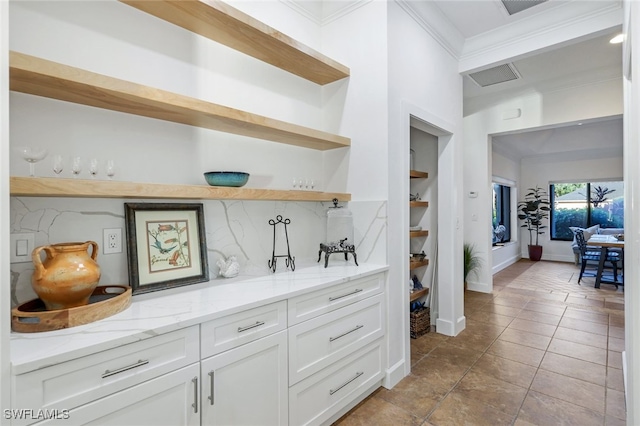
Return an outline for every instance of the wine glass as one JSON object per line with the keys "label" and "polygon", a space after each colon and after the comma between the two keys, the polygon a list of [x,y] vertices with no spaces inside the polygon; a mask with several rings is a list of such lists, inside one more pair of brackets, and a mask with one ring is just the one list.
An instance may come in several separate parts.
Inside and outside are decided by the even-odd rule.
{"label": "wine glass", "polygon": [[82,170],[82,162],[81,157],[77,156],[74,156],[72,162],[72,168],[73,178],[77,178],[80,173]]}
{"label": "wine glass", "polygon": [[57,174],[55,175],[60,175],[64,168],[64,161],[62,155],[57,154],[59,155],[54,155],[53,160],[53,171]]}
{"label": "wine glass", "polygon": [[44,148],[38,147],[18,147],[17,150],[25,161],[29,163],[30,176],[33,177],[35,176],[35,163],[44,159],[48,155],[48,150]]}
{"label": "wine glass", "polygon": [[114,175],[115,175],[115,165],[114,160],[107,160],[106,167],[106,173],[108,177],[109,180],[112,180]]}
{"label": "wine glass", "polygon": [[89,170],[91,177],[91,179],[95,179],[96,176],[98,172],[98,160],[96,159],[91,159],[90,162]]}

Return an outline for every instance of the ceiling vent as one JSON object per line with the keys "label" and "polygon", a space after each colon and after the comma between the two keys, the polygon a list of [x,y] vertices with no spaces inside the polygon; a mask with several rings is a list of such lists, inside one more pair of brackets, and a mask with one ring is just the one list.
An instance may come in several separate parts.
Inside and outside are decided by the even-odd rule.
{"label": "ceiling vent", "polygon": [[469,77],[477,84],[481,87],[485,87],[509,81],[515,80],[521,78],[515,67],[511,62],[506,64],[469,74]]}
{"label": "ceiling vent", "polygon": [[545,2],[548,0],[502,0],[502,2],[509,15],[512,15],[516,13],[521,12],[525,10]]}

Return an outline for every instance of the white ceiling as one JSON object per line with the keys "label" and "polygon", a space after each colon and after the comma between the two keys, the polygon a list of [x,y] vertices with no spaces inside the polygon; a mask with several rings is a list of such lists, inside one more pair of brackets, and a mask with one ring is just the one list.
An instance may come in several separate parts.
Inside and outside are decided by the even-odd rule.
{"label": "white ceiling", "polygon": [[[464,109],[466,115],[498,103],[506,99],[531,93],[552,91],[562,88],[618,78],[622,75],[622,44],[609,44],[611,37],[620,32],[620,28],[614,28],[609,31],[602,32],[589,38],[578,40],[558,48],[513,61],[520,75],[520,79],[481,88],[467,76],[463,77]],[[601,156],[622,155],[622,117],[611,120],[601,120],[594,122],[526,132],[493,137],[494,151],[515,160],[528,157],[538,157],[563,152],[590,158]],[[555,9],[569,2],[564,0],[551,0],[511,16],[506,11],[500,0],[434,0],[433,2],[466,40],[477,39],[507,26],[517,26],[519,22],[528,22],[544,15],[556,13]],[[599,1],[605,6],[613,1]]]}
{"label": "white ceiling", "polygon": [[[486,48],[487,44],[502,40],[510,34],[518,38],[536,37],[536,32],[543,34],[548,25],[555,26],[562,25],[568,19],[585,20],[604,11],[621,8],[621,0],[550,0],[510,16],[500,0],[394,0],[408,11],[415,14],[434,31],[429,31],[449,52],[461,59],[466,55]],[[567,42],[558,47],[512,61],[520,75],[520,79],[482,88],[477,85],[467,76],[463,76],[464,111],[466,115],[516,96],[556,90],[563,88],[618,78],[622,75],[622,44],[612,45],[608,40],[622,30],[617,27],[609,30],[602,30],[592,36]],[[581,152],[581,155],[604,155],[604,152],[622,152],[622,139],[621,132],[614,133],[620,137],[594,139],[602,141],[600,148],[572,142],[585,140],[584,132],[589,131],[595,135],[621,128],[621,117],[614,120],[602,120],[577,126],[568,126],[556,129],[544,129],[494,137],[494,147],[504,155],[517,160],[524,157],[547,155],[557,152]],[[372,0],[282,0],[322,25]],[[472,46],[472,52],[467,51],[465,46]],[[577,132],[574,137],[567,136],[573,132]]]}

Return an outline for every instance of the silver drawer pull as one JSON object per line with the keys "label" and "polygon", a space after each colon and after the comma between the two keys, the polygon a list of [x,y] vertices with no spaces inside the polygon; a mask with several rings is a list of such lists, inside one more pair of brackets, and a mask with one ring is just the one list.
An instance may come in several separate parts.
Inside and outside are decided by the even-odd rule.
{"label": "silver drawer pull", "polygon": [[210,405],[214,405],[214,379],[215,373],[214,371],[210,371],[208,374],[210,377],[210,395],[208,398],[210,401]]}
{"label": "silver drawer pull", "polygon": [[344,383],[335,389],[330,389],[329,394],[332,395],[334,394],[364,374],[364,372],[357,372],[355,376]]}
{"label": "silver drawer pull", "polygon": [[243,332],[263,325],[266,323],[263,321],[258,321],[254,324],[249,326],[242,327],[238,327],[238,332]]}
{"label": "silver drawer pull", "polygon": [[330,337],[329,341],[332,342],[351,333],[356,331],[364,327],[363,325],[358,325],[353,329],[348,331],[338,336],[334,337]]}
{"label": "silver drawer pull", "polygon": [[334,297],[329,297],[329,301],[331,302],[351,295],[356,294],[363,291],[362,289],[355,289],[354,291],[340,296]]}
{"label": "silver drawer pull", "polygon": [[199,400],[198,393],[198,378],[196,375],[192,380],[192,381],[194,385],[194,401],[192,404],[192,408],[194,409],[194,413],[198,413],[198,398]]}
{"label": "silver drawer pull", "polygon": [[137,363],[124,367],[111,371],[112,370],[107,370],[102,374],[102,378],[106,378],[125,371],[139,367],[145,365],[149,363],[149,360],[139,360]]}

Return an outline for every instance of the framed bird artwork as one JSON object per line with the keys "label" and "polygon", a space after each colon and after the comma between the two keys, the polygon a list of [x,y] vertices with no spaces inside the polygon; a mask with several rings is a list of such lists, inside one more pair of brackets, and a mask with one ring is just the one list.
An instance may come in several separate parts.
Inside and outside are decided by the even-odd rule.
{"label": "framed bird artwork", "polygon": [[133,294],[145,293],[169,288],[197,283],[209,280],[203,204],[198,203],[125,203],[125,216],[128,254],[129,279]]}

